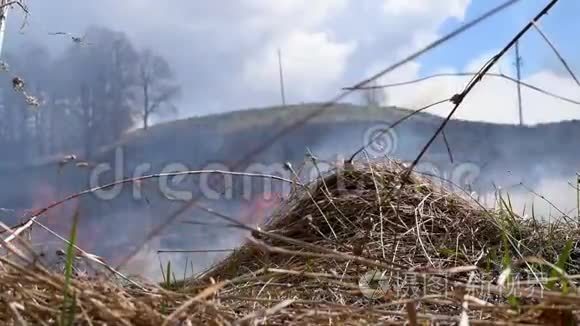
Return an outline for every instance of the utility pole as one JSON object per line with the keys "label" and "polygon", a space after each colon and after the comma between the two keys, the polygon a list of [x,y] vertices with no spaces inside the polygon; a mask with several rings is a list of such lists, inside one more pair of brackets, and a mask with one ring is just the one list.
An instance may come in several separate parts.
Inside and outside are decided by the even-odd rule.
{"label": "utility pole", "polygon": [[521,73],[522,59],[520,55],[519,48],[519,41],[515,43],[515,53],[516,57],[515,62],[517,78],[517,97],[518,101],[519,121],[519,125],[522,126],[523,124],[523,109],[522,104],[521,83]]}
{"label": "utility pole", "polygon": [[5,33],[6,27],[6,22],[7,16],[9,9],[9,4],[8,6],[9,0],[0,0],[0,57],[2,57],[2,53],[4,42]]}
{"label": "utility pole", "polygon": [[282,50],[278,49],[278,58],[279,72],[280,88],[282,104],[284,106],[286,106],[285,90],[284,85],[284,78],[283,73],[282,60],[281,51]]}
{"label": "utility pole", "polygon": [[580,223],[580,172],[577,172],[576,175],[576,186],[577,204],[577,222]]}

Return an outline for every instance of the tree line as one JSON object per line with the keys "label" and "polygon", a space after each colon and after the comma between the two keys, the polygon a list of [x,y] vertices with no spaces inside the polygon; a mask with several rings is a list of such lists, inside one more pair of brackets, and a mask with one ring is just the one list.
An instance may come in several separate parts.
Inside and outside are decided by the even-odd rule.
{"label": "tree line", "polygon": [[[167,114],[177,111],[172,101],[181,93],[170,64],[163,57],[149,49],[137,49],[126,34],[101,27],[90,27],[82,38],[76,38],[62,54],[54,57],[43,45],[29,44],[15,53],[7,52],[3,59],[11,73],[2,73],[0,83],[0,149],[3,163],[20,162],[29,162],[42,157],[72,152],[80,153],[89,159],[99,147],[116,141],[130,128],[141,125],[144,129],[149,127],[152,116]],[[23,96],[21,89],[34,96],[38,106],[31,106],[30,97]]]}

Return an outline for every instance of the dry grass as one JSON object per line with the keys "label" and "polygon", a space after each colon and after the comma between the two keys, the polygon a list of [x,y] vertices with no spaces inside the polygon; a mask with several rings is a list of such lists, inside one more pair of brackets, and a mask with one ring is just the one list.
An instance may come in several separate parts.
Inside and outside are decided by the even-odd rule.
{"label": "dry grass", "polygon": [[[554,265],[563,252],[567,240],[576,241],[580,232],[576,225],[561,223],[543,224],[534,220],[523,221],[510,209],[507,200],[501,211],[490,213],[469,199],[438,187],[428,180],[414,175],[402,183],[403,168],[395,162],[347,166],[305,187],[295,189],[290,199],[262,229],[254,229],[248,243],[202,275],[166,290],[155,286],[140,289],[97,280],[74,280],[70,286],[75,300],[75,319],[82,324],[169,325],[208,324],[383,324],[388,323],[417,325],[426,322],[441,324],[562,324],[573,322],[580,304],[576,288],[576,251],[566,252],[572,257],[562,270]],[[46,322],[53,325],[62,316],[64,277],[39,267],[26,267],[2,258],[0,320],[17,324]],[[373,273],[382,277],[380,284],[372,283],[365,287],[364,276]],[[550,291],[546,287],[550,271],[557,283]]]}

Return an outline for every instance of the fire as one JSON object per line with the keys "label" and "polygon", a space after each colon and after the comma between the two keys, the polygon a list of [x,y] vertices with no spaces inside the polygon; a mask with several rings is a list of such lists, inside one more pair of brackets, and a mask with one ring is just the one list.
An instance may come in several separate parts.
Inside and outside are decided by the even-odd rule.
{"label": "fire", "polygon": [[[70,229],[70,218],[72,217],[77,203],[76,200],[72,200],[61,205],[54,207],[43,214],[39,219],[39,221],[48,227],[58,232],[61,232]],[[36,212],[52,204],[60,198],[58,191],[52,186],[48,184],[41,184],[38,186],[34,187],[31,195],[33,200],[30,212]]]}
{"label": "fire", "polygon": [[273,193],[263,193],[249,201],[242,213],[240,219],[242,223],[253,226],[256,226],[264,222],[270,215],[276,207],[280,204],[283,199],[283,195],[274,191]]}
{"label": "fire", "polygon": [[[56,233],[66,238],[69,238],[73,221],[74,215],[79,214],[79,222],[77,226],[77,245],[82,248],[89,251],[94,250],[99,242],[102,231],[100,228],[89,227],[90,221],[84,220],[77,199],[73,199],[62,204],[52,208],[39,217],[38,221]],[[30,216],[42,209],[61,199],[62,194],[60,194],[55,187],[47,184],[42,184],[34,188],[32,195],[32,207],[25,216]],[[35,232],[34,242],[39,243],[44,243],[48,241],[51,243],[56,243],[54,237],[47,232],[37,227],[34,228],[39,232]],[[61,248],[67,246],[63,243],[59,244]],[[46,249],[55,249],[51,247]]]}

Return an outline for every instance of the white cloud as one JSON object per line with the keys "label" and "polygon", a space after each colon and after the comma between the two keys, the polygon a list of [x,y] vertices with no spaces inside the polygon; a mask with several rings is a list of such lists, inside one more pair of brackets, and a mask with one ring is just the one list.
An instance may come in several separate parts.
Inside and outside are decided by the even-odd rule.
{"label": "white cloud", "polygon": [[431,0],[417,0],[413,1],[399,0],[383,0],[382,10],[387,23],[399,28],[397,32],[413,34],[420,31],[436,32],[440,25],[446,20],[451,18],[459,20],[463,20],[471,0],[449,0],[445,1]]}
{"label": "white cloud", "polygon": [[[580,106],[564,102],[555,98],[546,96],[526,88],[523,92],[524,118],[525,122],[533,123],[575,119],[580,119]],[[545,70],[534,74],[525,79],[526,82],[576,100],[580,101],[579,88],[572,79],[564,75],[558,74],[552,71]]]}
{"label": "white cloud", "polygon": [[317,27],[322,23],[329,18],[345,9],[348,2],[347,0],[320,0],[316,1],[300,0],[282,0],[274,1],[252,0],[242,0],[241,5],[246,8],[249,14],[247,21],[251,22],[254,27],[260,29],[277,29],[281,27],[284,29],[301,28]]}
{"label": "white cloud", "polygon": [[413,15],[415,16],[438,17],[455,17],[459,19],[463,19],[465,11],[471,0],[449,0],[445,1],[433,0],[416,0],[412,1],[404,0],[384,0],[383,10],[390,15],[405,16]]}
{"label": "white cloud", "polygon": [[306,98],[314,99],[322,93],[323,94],[331,88],[336,86],[336,82],[340,81],[346,67],[348,59],[356,47],[354,43],[341,43],[333,42],[326,33],[318,32],[312,33],[296,32],[288,35],[282,39],[273,41],[262,49],[258,55],[245,63],[243,77],[245,84],[254,89],[273,92],[278,92],[279,73],[276,42],[280,46],[283,56],[283,65],[285,81],[288,93],[294,100],[302,100]]}
{"label": "white cloud", "polygon": [[[352,63],[351,59],[358,55],[368,55],[376,51],[375,57],[380,57],[382,62],[388,62],[417,49],[437,38],[437,30],[443,22],[450,18],[463,19],[469,0],[407,2],[376,0],[363,3],[352,1],[326,1],[314,2],[302,0],[286,0],[279,3],[254,0],[246,0],[242,3],[250,4],[254,12],[259,12],[250,21],[253,29],[262,29],[272,34],[256,54],[245,61],[243,72],[243,82],[249,89],[267,92],[274,94],[278,94],[278,66],[276,54],[277,47],[282,49],[287,92],[291,101],[323,100],[337,91],[345,80],[350,79],[345,73],[356,74],[360,78],[366,77],[351,68]],[[361,65],[369,66],[368,62]]]}
{"label": "white cloud", "polygon": [[245,57],[241,78],[245,86],[251,91],[265,93],[266,96],[279,93],[279,82],[277,50],[282,50],[284,74],[287,96],[295,101],[314,100],[326,95],[329,90],[336,86],[336,82],[340,80],[347,66],[349,56],[354,52],[357,44],[353,41],[339,41],[331,38],[332,29],[328,27],[328,21],[343,11],[348,2],[344,0],[335,1],[331,0],[314,1],[300,0],[265,1],[258,0],[243,0],[242,5],[247,7],[250,14],[243,23],[243,27],[254,33],[261,34],[266,36],[250,56]]}
{"label": "white cloud", "polygon": [[[516,86],[514,82],[499,77],[487,76],[470,92],[454,116],[458,119],[515,124],[519,122]],[[443,99],[461,91],[465,86],[471,77],[442,77],[418,83],[400,87],[388,89],[387,93],[390,104],[416,109],[433,102]],[[569,103],[550,97],[528,88],[522,86],[524,124],[535,124],[580,118],[580,106]],[[542,70],[522,78],[523,82],[542,88],[559,95],[580,101],[578,87],[571,78],[548,70]],[[381,79],[380,83],[389,83],[415,79],[419,77],[420,65],[415,63],[400,69],[388,78]],[[467,64],[463,70],[449,69],[444,69],[445,72],[471,72],[478,71],[481,67],[495,52],[488,52]],[[505,58],[492,68],[491,73],[501,73],[514,77],[514,68],[511,62],[511,58]],[[452,104],[443,104],[428,111],[444,116],[452,109]]]}

